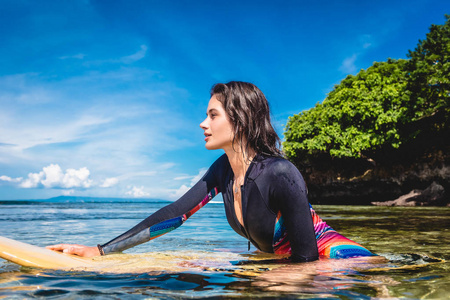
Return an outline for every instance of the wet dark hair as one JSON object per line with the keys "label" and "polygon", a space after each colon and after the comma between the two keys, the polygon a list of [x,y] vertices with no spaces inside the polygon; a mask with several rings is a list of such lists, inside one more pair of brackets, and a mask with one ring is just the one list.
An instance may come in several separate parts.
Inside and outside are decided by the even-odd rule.
{"label": "wet dark hair", "polygon": [[281,142],[271,123],[269,105],[267,99],[260,89],[251,83],[235,81],[232,81],[225,84],[219,82],[213,86],[210,92],[211,96],[216,95],[217,100],[221,102],[233,127],[234,133],[233,145],[237,140],[244,153],[248,153],[252,150],[258,154],[262,154],[270,156],[283,156],[280,146]]}

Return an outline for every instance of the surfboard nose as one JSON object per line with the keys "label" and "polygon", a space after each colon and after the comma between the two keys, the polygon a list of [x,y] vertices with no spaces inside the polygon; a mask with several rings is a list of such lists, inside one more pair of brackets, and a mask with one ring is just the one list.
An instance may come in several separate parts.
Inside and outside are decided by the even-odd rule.
{"label": "surfboard nose", "polygon": [[0,257],[17,264],[28,267],[51,269],[68,269],[92,267],[95,263],[91,259],[83,258],[65,254],[15,240],[0,236]]}

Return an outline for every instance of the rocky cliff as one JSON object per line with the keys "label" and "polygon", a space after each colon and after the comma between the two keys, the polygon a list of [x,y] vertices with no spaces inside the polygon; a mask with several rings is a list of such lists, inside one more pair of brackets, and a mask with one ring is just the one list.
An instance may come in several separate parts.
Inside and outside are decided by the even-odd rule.
{"label": "rocky cliff", "polygon": [[439,206],[445,206],[450,205],[450,129],[437,131],[425,131],[413,140],[405,144],[399,149],[381,150],[373,155],[374,158],[348,159],[331,158],[325,154],[312,160],[306,164],[302,162],[294,162],[302,173],[308,186],[310,202],[316,204],[328,204],[410,206],[424,205]]}

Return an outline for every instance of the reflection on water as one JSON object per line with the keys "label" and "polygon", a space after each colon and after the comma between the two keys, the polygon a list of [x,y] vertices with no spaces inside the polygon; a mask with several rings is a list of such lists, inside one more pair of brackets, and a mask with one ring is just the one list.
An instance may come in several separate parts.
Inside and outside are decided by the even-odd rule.
{"label": "reflection on water", "polygon": [[[449,299],[447,284],[450,280],[450,253],[449,238],[450,208],[422,208],[326,206],[315,206],[316,211],[334,228],[380,255],[376,257],[341,260],[322,260],[304,264],[289,264],[280,257],[247,250],[246,241],[233,232],[227,224],[222,204],[210,203],[174,232],[128,251],[128,255],[109,256],[99,259],[110,260],[120,259],[115,265],[116,269],[99,272],[85,271],[54,271],[23,268],[0,259],[0,297],[21,299],[25,298],[48,297],[57,299],[100,298],[146,298],[170,299],[179,298],[235,297],[356,299],[383,298],[434,299]],[[0,202],[0,221],[1,235],[42,246],[63,241],[91,244],[103,243],[128,229],[164,204],[148,202],[138,203],[96,203]],[[120,268],[125,271],[116,272]]]}

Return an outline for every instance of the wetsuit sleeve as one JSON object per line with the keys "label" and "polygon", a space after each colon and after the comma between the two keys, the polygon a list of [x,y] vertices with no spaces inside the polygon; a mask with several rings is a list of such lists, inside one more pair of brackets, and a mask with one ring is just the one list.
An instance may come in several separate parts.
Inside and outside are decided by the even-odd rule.
{"label": "wetsuit sleeve", "polygon": [[301,262],[312,261],[318,259],[318,251],[313,222],[307,197],[307,191],[305,183],[300,173],[294,165],[287,161],[281,161],[276,163],[273,169],[274,173],[272,185],[272,195],[284,220],[284,224],[286,228],[291,247],[291,260],[295,262]]}
{"label": "wetsuit sleeve", "polygon": [[207,203],[219,192],[217,174],[219,159],[210,168],[200,181],[195,184],[189,191],[176,201],[160,209],[126,232],[110,241],[100,246],[104,254],[122,251],[153,239],[173,230],[182,225],[190,216]]}

